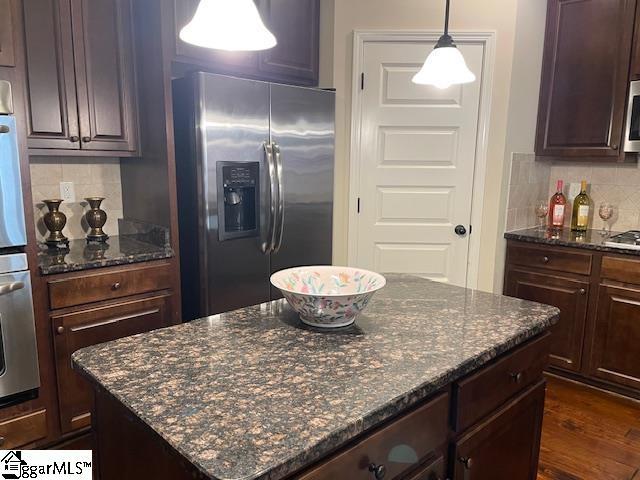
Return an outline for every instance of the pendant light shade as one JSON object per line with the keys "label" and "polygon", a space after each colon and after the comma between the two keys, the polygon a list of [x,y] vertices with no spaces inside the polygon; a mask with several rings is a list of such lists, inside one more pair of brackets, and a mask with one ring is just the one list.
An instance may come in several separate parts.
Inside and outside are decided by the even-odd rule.
{"label": "pendant light shade", "polygon": [[207,48],[231,51],[251,51],[264,50],[274,47],[277,43],[275,36],[265,27],[256,6],[252,0],[201,0],[193,18],[179,33],[180,39],[191,44]]}
{"label": "pendant light shade", "polygon": [[462,54],[458,49],[453,41],[452,37],[448,33],[449,11],[449,6],[450,0],[446,0],[445,27],[444,33],[438,41],[434,49],[429,55],[420,71],[413,77],[412,81],[417,84],[431,85],[442,89],[447,88],[451,85],[469,83],[475,81],[476,77],[468,68]]}

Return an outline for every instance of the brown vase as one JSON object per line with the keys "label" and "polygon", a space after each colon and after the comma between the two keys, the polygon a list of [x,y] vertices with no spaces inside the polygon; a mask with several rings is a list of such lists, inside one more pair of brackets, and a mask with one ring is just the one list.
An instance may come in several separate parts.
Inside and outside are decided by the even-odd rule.
{"label": "brown vase", "polygon": [[43,220],[50,233],[45,242],[48,246],[53,247],[68,246],[68,239],[63,235],[62,231],[66,224],[67,220],[65,215],[58,210],[63,200],[57,199],[42,200],[49,210],[44,216]]}
{"label": "brown vase", "polygon": [[105,197],[90,197],[84,199],[89,203],[90,209],[85,216],[87,222],[90,228],[90,230],[87,236],[87,240],[91,242],[97,242],[104,243],[109,238],[107,234],[104,233],[103,228],[107,220],[107,215],[105,211],[99,208]]}

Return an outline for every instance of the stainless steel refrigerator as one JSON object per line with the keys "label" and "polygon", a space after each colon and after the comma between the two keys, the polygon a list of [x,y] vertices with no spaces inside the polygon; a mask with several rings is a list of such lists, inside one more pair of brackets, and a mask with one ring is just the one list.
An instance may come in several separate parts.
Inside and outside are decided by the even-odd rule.
{"label": "stainless steel refrigerator", "polygon": [[197,73],[174,81],[174,116],[178,189],[182,291],[184,320],[215,314],[280,298],[279,292],[269,285],[271,273],[285,268],[302,265],[331,264],[335,117],[335,93],[330,91],[262,82],[205,73]]}

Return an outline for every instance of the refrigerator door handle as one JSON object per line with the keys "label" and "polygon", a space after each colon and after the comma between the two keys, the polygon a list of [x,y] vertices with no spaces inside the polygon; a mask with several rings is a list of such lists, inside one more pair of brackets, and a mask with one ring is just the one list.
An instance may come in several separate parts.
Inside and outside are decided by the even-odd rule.
{"label": "refrigerator door handle", "polygon": [[268,254],[272,252],[274,247],[274,242],[275,228],[277,209],[276,204],[278,192],[277,189],[277,174],[276,167],[274,163],[273,152],[273,146],[270,142],[265,142],[264,147],[266,164],[268,172],[269,184],[269,207],[268,228],[265,237],[262,242],[262,249],[264,254]]}
{"label": "refrigerator door handle", "polygon": [[280,147],[277,143],[273,143],[273,151],[275,159],[276,170],[278,186],[278,194],[277,219],[274,228],[274,243],[273,252],[277,253],[280,249],[282,245],[284,222],[284,198],[283,175],[283,168],[281,151]]}

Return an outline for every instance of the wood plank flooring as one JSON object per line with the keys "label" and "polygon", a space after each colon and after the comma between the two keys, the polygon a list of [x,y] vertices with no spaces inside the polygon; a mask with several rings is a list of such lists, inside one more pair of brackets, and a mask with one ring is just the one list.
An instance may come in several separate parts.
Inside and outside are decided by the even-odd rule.
{"label": "wood plank flooring", "polygon": [[555,377],[549,376],[542,436],[538,480],[640,480],[640,403]]}

